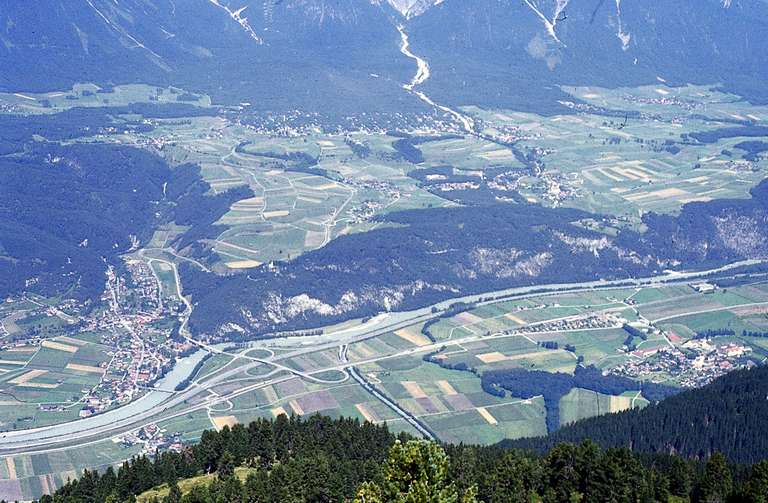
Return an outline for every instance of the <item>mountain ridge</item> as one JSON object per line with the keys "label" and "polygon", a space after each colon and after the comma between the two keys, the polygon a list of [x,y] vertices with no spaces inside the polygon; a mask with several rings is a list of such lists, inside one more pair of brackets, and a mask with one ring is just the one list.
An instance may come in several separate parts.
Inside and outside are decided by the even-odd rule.
{"label": "mountain ridge", "polygon": [[594,85],[611,88],[653,83],[659,75],[673,85],[689,83],[720,84],[754,101],[768,100],[768,93],[760,83],[768,77],[768,56],[754,50],[756,41],[768,38],[768,4],[762,0],[673,0],[665,5],[602,1],[593,6],[567,0],[478,0],[473,2],[422,0],[192,0],[183,4],[158,0],[124,0],[118,4],[107,0],[43,0],[31,4],[10,0],[20,8],[0,12],[0,61],[19,70],[0,77],[0,90],[11,92],[41,92],[66,90],[79,81],[104,85],[128,83],[171,84],[211,95],[217,103],[236,104],[246,100],[262,110],[317,110],[348,107],[343,112],[423,110],[431,109],[402,87],[416,72],[414,61],[401,52],[400,23],[409,36],[412,52],[428,62],[433,75],[418,90],[447,106],[477,105],[492,108],[562,111],[560,85]]}

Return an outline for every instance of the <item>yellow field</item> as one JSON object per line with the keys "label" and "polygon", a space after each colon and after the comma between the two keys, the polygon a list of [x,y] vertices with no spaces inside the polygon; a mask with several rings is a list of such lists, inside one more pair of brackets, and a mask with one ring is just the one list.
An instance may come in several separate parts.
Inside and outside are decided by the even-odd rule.
{"label": "yellow field", "polygon": [[11,348],[6,351],[11,352],[32,353],[33,353],[37,351],[36,347],[29,346],[26,346],[22,347],[17,347]]}
{"label": "yellow field", "polygon": [[66,336],[61,336],[56,338],[57,341],[63,343],[69,344],[77,346],[84,346],[88,344],[88,342],[78,339],[71,338]]}
{"label": "yellow field", "polygon": [[275,218],[289,216],[290,214],[291,213],[287,210],[273,210],[275,211],[264,212],[263,214],[264,218]]}
{"label": "yellow field", "polygon": [[311,187],[315,190],[318,190],[322,191],[335,189],[340,188],[339,185],[333,182],[332,182],[321,185]]}
{"label": "yellow field", "polygon": [[468,312],[464,312],[455,316],[455,318],[464,324],[473,324],[478,323],[484,321],[484,319],[472,313]]}
{"label": "yellow field", "polygon": [[261,262],[253,260],[239,260],[241,261],[226,262],[226,266],[231,269],[244,269],[255,268],[261,266],[262,264]]}
{"label": "yellow field", "polygon": [[676,198],[677,199],[693,197],[692,193],[676,188],[669,188],[651,192],[643,192],[624,196],[625,199],[635,202],[646,202],[647,200]]}
{"label": "yellow field", "polygon": [[419,384],[411,381],[402,381],[400,383],[413,398],[424,398],[428,396],[422,389]]}
{"label": "yellow field", "polygon": [[251,210],[260,209],[264,207],[264,197],[253,197],[253,198],[242,200],[237,202],[232,205],[231,210]]}
{"label": "yellow field", "polygon": [[8,478],[11,480],[16,480],[17,478],[17,473],[14,458],[10,457],[9,457],[5,459],[8,473]]}
{"label": "yellow field", "polygon": [[523,325],[527,323],[522,319],[515,315],[511,313],[508,313],[503,316],[512,321],[521,325]]}
{"label": "yellow field", "polygon": [[215,190],[225,189],[224,190],[237,186],[244,185],[244,182],[240,179],[228,179],[226,180],[213,180],[208,182],[211,187]]}
{"label": "yellow field", "polygon": [[535,357],[540,356],[544,351],[533,351],[529,352],[510,355],[505,355],[499,352],[494,352],[475,355],[484,363],[489,364],[504,361],[511,361]]}
{"label": "yellow field", "polygon": [[35,369],[37,370],[32,370],[25,373],[9,381],[10,384],[19,385],[25,384],[35,378],[43,375],[49,372],[47,370],[43,370]]}
{"label": "yellow field", "polygon": [[431,341],[421,333],[413,332],[406,328],[395,331],[394,334],[403,339],[419,347],[424,346],[431,344]]}
{"label": "yellow field", "polygon": [[42,383],[30,382],[34,379],[49,372],[46,370],[35,369],[25,373],[7,382],[24,388],[53,389],[59,388],[59,384],[47,383]]}
{"label": "yellow field", "polygon": [[355,406],[358,411],[364,418],[366,420],[372,423],[377,422],[377,419],[373,412],[368,409],[364,403],[355,404]]}
{"label": "yellow field", "polygon": [[218,417],[211,417],[214,424],[215,430],[220,431],[225,426],[229,426],[230,428],[238,423],[237,417],[233,416],[222,416]]}
{"label": "yellow field", "polygon": [[484,363],[489,364],[498,362],[505,361],[509,358],[507,356],[499,352],[492,352],[490,353],[478,354],[477,357],[479,359]]}
{"label": "yellow field", "polygon": [[510,151],[506,149],[501,149],[479,154],[479,157],[492,161],[494,160],[514,158],[514,154]]}
{"label": "yellow field", "polygon": [[271,404],[276,402],[278,401],[278,397],[276,392],[273,386],[268,386],[263,389],[263,391],[266,397],[267,401],[267,403]]}
{"label": "yellow field", "polygon": [[54,476],[53,474],[45,474],[37,477],[40,482],[43,494],[51,494],[55,491],[56,487]]}
{"label": "yellow field", "polygon": [[271,408],[271,412],[275,418],[281,415],[288,415],[283,407],[277,407],[272,409]]}
{"label": "yellow field", "polygon": [[298,400],[292,400],[288,403],[293,410],[296,415],[304,415],[304,411],[303,409],[297,401]]}
{"label": "yellow field", "polygon": [[99,367],[70,363],[68,363],[65,368],[72,370],[93,373],[103,374],[105,371],[105,369]]}
{"label": "yellow field", "polygon": [[442,381],[436,381],[436,384],[445,395],[454,395],[458,394],[458,393],[449,382],[445,380],[440,380]]}
{"label": "yellow field", "polygon": [[308,202],[314,204],[320,204],[324,202],[323,199],[315,198],[310,197],[305,195],[299,195],[298,197],[297,195],[297,200]]}
{"label": "yellow field", "polygon": [[242,214],[235,215],[231,212],[224,216],[220,221],[221,223],[232,224],[232,225],[239,224],[241,225],[251,223],[260,220],[261,216],[260,212],[253,211]]}
{"label": "yellow field", "polygon": [[632,399],[630,397],[620,396],[610,396],[610,413],[620,412],[631,408]]}
{"label": "yellow field", "polygon": [[56,350],[67,352],[74,353],[78,351],[78,347],[76,346],[69,345],[56,342],[55,341],[45,340],[42,344],[43,347]]}
{"label": "yellow field", "polygon": [[486,408],[482,407],[479,407],[475,409],[477,410],[477,411],[486,421],[487,422],[492,425],[496,425],[499,423],[496,419]]}

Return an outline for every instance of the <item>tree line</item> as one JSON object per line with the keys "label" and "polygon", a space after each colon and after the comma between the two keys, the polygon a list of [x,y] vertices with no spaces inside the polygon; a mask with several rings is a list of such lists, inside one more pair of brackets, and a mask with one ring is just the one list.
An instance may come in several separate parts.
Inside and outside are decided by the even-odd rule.
{"label": "tree line", "polygon": [[[671,455],[644,456],[623,448],[602,449],[593,442],[557,445],[544,455],[492,446],[442,445],[391,433],[385,425],[379,426],[354,420],[314,416],[306,420],[281,416],[274,420],[259,419],[247,426],[238,425],[204,433],[199,444],[179,453],[162,453],[154,461],[141,455],[115,469],[109,468],[102,473],[87,471],[49,496],[40,499],[41,503],[134,502],[139,494],[164,484],[164,495],[149,501],[160,503],[266,503],[341,502],[368,503],[451,503],[604,502],[619,503],[687,501],[694,502],[765,502],[768,495],[768,462],[764,461],[750,467],[731,466],[722,454],[715,453],[705,461],[690,461]],[[181,492],[180,480],[203,474],[214,474],[212,480]],[[236,473],[236,466],[249,466],[248,476],[243,481]]]}
{"label": "tree line", "polygon": [[689,458],[706,459],[716,451],[722,452],[734,463],[751,464],[761,461],[768,452],[768,439],[765,434],[768,419],[768,367],[756,367],[750,370],[736,370],[699,389],[685,391],[648,407],[582,420],[564,427],[545,438],[523,439],[503,442],[507,446],[544,452],[560,442],[577,443],[589,438],[603,447],[629,447],[636,451],[655,453],[675,453]]}
{"label": "tree line", "polygon": [[[694,337],[694,339],[705,339],[719,337],[737,336],[737,334],[735,330],[728,328],[720,328],[718,329],[709,329],[697,332]],[[768,337],[768,332],[751,331],[743,329],[741,333],[741,337],[746,337],[763,338]]]}
{"label": "tree line", "polygon": [[485,392],[503,398],[508,391],[512,396],[526,399],[538,396],[543,396],[547,412],[546,421],[548,432],[553,432],[560,427],[559,401],[575,387],[609,395],[619,395],[628,391],[640,391],[650,401],[661,400],[678,392],[677,388],[655,383],[637,381],[621,376],[605,374],[597,367],[577,365],[573,375],[559,372],[554,373],[540,370],[530,370],[519,368],[492,370],[484,372],[481,376],[481,386]]}

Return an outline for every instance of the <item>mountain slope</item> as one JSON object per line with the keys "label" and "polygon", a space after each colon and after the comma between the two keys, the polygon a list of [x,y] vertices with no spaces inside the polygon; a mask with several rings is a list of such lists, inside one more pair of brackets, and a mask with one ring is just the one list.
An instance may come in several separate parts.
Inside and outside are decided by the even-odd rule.
{"label": "mountain slope", "polygon": [[[440,4],[445,0],[385,0],[404,17],[409,18],[417,16],[422,14],[432,7]],[[371,0],[374,2],[378,2],[380,0]]]}
{"label": "mountain slope", "polygon": [[560,442],[578,442],[590,438],[604,447],[626,447],[642,452],[679,454],[685,457],[704,459],[716,451],[723,452],[732,462],[748,464],[763,459],[768,451],[768,439],[764,433],[768,425],[768,367],[759,367],[751,370],[740,370],[727,375],[700,389],[687,391],[640,410],[632,410],[584,420],[563,428],[547,437],[504,442],[505,446],[543,451]]}
{"label": "mountain slope", "polygon": [[[50,294],[63,293],[82,300],[96,299],[104,292],[107,266],[122,267],[121,254],[148,242],[158,225],[175,220],[191,227],[203,227],[219,217],[237,200],[248,197],[253,193],[240,187],[212,197],[205,195],[210,188],[200,177],[199,168],[187,164],[172,169],[163,159],[144,150],[119,145],[97,144],[58,145],[52,144],[28,145],[23,153],[0,157],[0,299],[23,292]],[[72,113],[71,120],[76,123],[86,117]],[[206,215],[192,219],[189,215],[202,210]],[[19,123],[9,125],[2,120],[0,126],[22,128]],[[49,131],[37,124],[31,124],[37,132]]]}
{"label": "mountain slope", "polygon": [[558,85],[630,86],[655,83],[658,76],[674,85],[690,82],[713,84],[721,83],[753,100],[765,101],[768,96],[764,83],[768,77],[768,53],[757,49],[768,36],[768,4],[761,0],[734,0],[726,8],[721,0],[672,0],[665,2],[624,2],[613,0],[578,1],[560,0],[447,0],[407,23],[413,51],[430,62],[432,76],[422,89],[434,99],[454,106],[481,103],[488,106],[528,110],[555,109],[558,99],[564,99]]}
{"label": "mountain slope", "polygon": [[400,52],[401,38],[396,26],[403,22],[413,52],[428,61],[432,76],[419,88],[441,104],[559,111],[560,84],[591,85],[611,87],[654,83],[659,76],[672,84],[691,82],[725,85],[753,100],[768,100],[768,52],[760,50],[768,34],[768,4],[763,0],[671,0],[667,2],[646,2],[545,0],[234,0],[43,0],[36,1],[8,0],[0,13],[0,63],[17,70],[0,75],[0,91],[45,91],[69,88],[74,82],[172,84],[212,95],[217,102],[251,102],[259,110],[329,110],[340,112],[426,110],[427,106],[401,88],[414,77],[415,62]]}
{"label": "mountain slope", "polygon": [[0,60],[5,68],[16,69],[0,76],[0,91],[46,91],[68,89],[76,82],[94,82],[101,85],[135,82],[177,86],[212,95],[217,102],[238,103],[245,100],[262,110],[329,109],[346,113],[370,110],[421,108],[418,101],[401,91],[400,82],[410,80],[413,63],[399,53],[399,34],[384,9],[365,0],[287,0],[283,1],[245,0],[238,3],[226,0],[124,0],[118,3],[110,0],[9,0],[0,11]]}

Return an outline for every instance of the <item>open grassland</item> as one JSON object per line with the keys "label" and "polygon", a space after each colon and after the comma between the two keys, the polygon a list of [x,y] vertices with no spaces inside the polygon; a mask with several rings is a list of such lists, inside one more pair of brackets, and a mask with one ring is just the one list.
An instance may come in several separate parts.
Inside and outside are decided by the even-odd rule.
{"label": "open grassland", "polygon": [[[335,384],[321,384],[305,381],[298,377],[292,377],[268,386],[258,388],[204,411],[191,414],[163,423],[163,427],[172,431],[181,431],[191,438],[198,436],[205,429],[224,424],[247,423],[259,417],[272,418],[282,414],[291,415],[310,415],[318,413],[334,417],[356,417],[363,421],[367,420],[377,422],[397,420],[397,414],[370,395],[351,379]],[[260,383],[262,379],[245,380],[241,377],[231,385],[239,387]],[[405,431],[415,433],[409,425],[396,423],[392,427],[397,431]],[[227,392],[237,388],[228,388],[224,385],[216,388],[218,392]],[[330,377],[338,379],[343,376],[339,374]]]}
{"label": "open grassland", "polygon": [[172,265],[168,263],[152,260],[148,263],[159,282],[162,295],[167,298],[178,298],[178,292],[176,284],[176,276]]}
{"label": "open grassland", "polygon": [[638,309],[644,316],[653,321],[664,322],[683,316],[694,314],[724,313],[732,309],[745,309],[750,308],[759,315],[761,305],[768,302],[768,295],[764,290],[750,286],[721,289],[711,294],[697,294],[691,290],[683,292],[669,300],[648,302],[639,305]]}
{"label": "open grassland", "polygon": [[481,177],[485,168],[495,165],[503,165],[512,168],[519,168],[523,166],[516,158],[511,149],[476,137],[466,137],[464,138],[455,138],[425,143],[419,146],[427,161],[425,165],[442,166],[446,165],[455,166],[460,174],[477,177]]}

